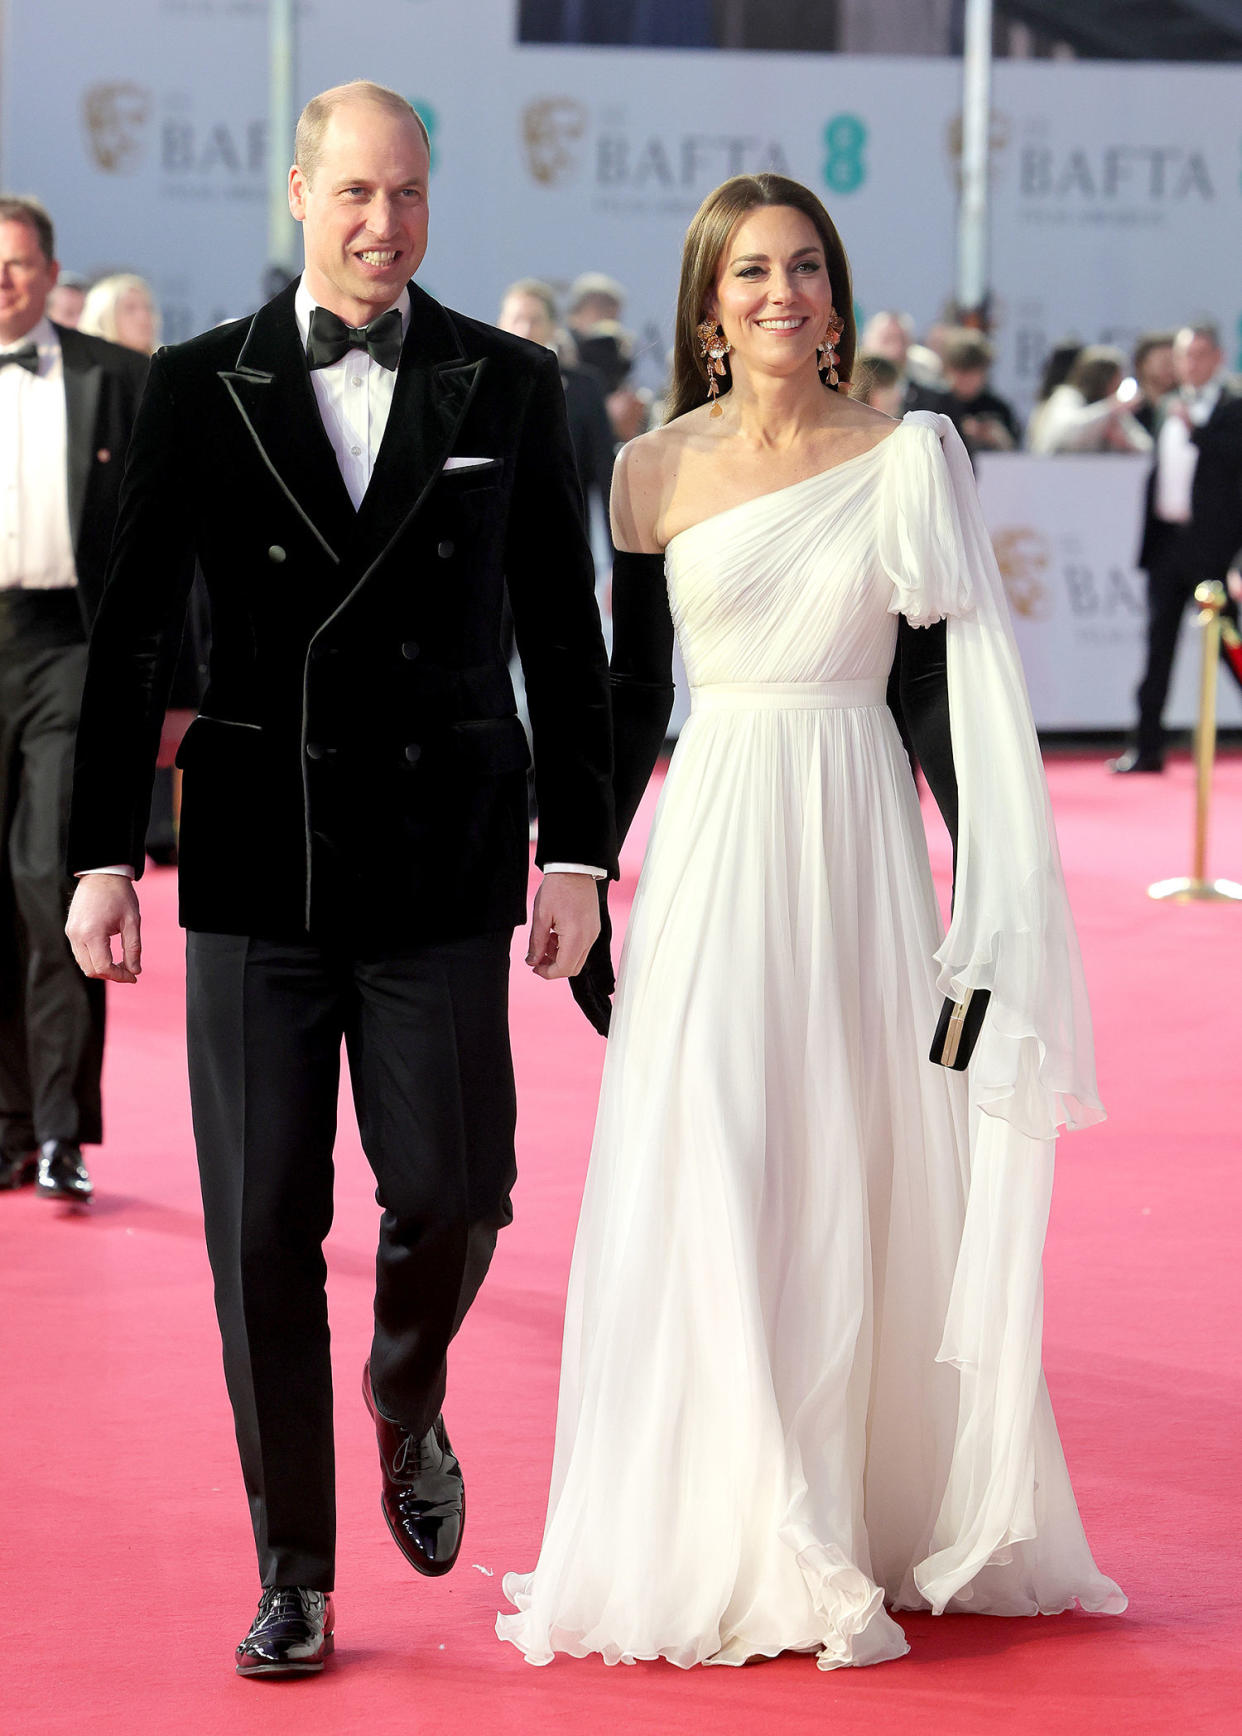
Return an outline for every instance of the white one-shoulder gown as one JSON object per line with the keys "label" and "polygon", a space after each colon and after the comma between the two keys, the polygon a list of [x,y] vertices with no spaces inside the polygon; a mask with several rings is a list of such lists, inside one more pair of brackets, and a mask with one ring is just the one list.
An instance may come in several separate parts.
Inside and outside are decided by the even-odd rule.
{"label": "white one-shoulder gown", "polygon": [[[788,1649],[814,1652],[821,1669],[891,1660],[908,1648],[889,1607],[1011,1614],[1125,1608],[1124,1594],[1095,1567],[1081,1526],[1040,1369],[1041,1262],[1056,1126],[1099,1119],[1085,999],[1028,704],[965,454],[946,419],[916,412],[872,451],[807,480],[723,512],[674,538],[666,554],[671,603],[693,697],[661,798],[627,933],[569,1289],[554,1466],[546,1527],[535,1572],[507,1575],[498,1632],[538,1664],[564,1654],[735,1664]],[[947,616],[950,699],[960,810],[955,922],[943,938],[915,789],[884,695],[899,611],[919,623]],[[926,1059],[942,994],[978,984],[994,992],[969,1076],[947,1072]]]}

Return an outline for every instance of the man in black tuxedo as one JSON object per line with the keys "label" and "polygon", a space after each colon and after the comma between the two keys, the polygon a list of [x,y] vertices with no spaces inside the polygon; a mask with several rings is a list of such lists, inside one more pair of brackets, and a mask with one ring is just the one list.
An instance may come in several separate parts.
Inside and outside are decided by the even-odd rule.
{"label": "man in black tuxedo", "polygon": [[188,934],[188,1042],[194,1122],[225,1364],[264,1589],[236,1664],[243,1675],[316,1671],[331,1648],[334,1520],[331,1390],[322,1247],[332,1215],[332,1155],[341,1041],[381,1209],[373,1345],[362,1383],[381,1449],[383,1514],[402,1553],[424,1574],[448,1572],[461,1546],[465,1488],[442,1419],[447,1349],[485,1274],[514,1184],[514,1097],[506,1012],[510,931],[526,916],[528,749],[499,645],[503,599],[510,597],[533,723],[543,880],[535,900],[528,963],[544,978],[575,974],[599,928],[596,879],[615,869],[606,664],[556,357],[442,307],[409,281],[426,251],[429,151],[424,125],[401,96],[361,81],[313,98],[299,122],[289,201],[304,230],[306,272],[254,316],[157,355],[132,446],[109,582],[91,646],[74,798],[70,864],[82,877],[68,931],[87,973],[133,982],[140,964],[139,910],[129,878],[139,872],[160,711],[150,646],[186,601],[169,556],[196,553],[211,603],[209,691],[182,744],[181,915]]}
{"label": "man in black tuxedo", "polygon": [[[1223,372],[1223,356],[1216,328],[1203,323],[1177,332],[1173,346],[1173,366],[1179,386],[1157,405],[1154,421],[1155,461],[1148,481],[1139,564],[1147,573],[1148,620],[1146,669],[1137,692],[1138,722],[1132,746],[1107,765],[1110,771],[1122,774],[1163,771],[1165,752],[1163,717],[1182,618],[1199,582],[1224,578],[1242,529],[1242,392]],[[1227,608],[1235,620],[1237,604],[1231,600]]]}
{"label": "man in black tuxedo", "polygon": [[0,1190],[35,1181],[42,1196],[84,1204],[93,1192],[80,1147],[102,1138],[100,1083],[104,1029],[104,985],[86,981],[76,967],[63,932],[72,884],[65,873],[65,852],[74,737],[85,669],[87,634],[100,597],[116,514],[122,464],[146,373],[146,359],[110,343],[52,324],[45,309],[58,275],[52,222],[33,199],[0,196]]}

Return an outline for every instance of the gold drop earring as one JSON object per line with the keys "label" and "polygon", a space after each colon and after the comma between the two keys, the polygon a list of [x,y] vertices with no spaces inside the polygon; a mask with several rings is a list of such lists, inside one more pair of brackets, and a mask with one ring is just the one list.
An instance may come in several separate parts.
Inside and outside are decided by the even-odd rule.
{"label": "gold drop earring", "polygon": [[824,337],[817,346],[817,354],[822,360],[820,364],[825,385],[830,388],[837,388],[839,381],[838,369],[839,357],[837,346],[844,331],[844,322],[834,307],[830,312],[827,326]]}
{"label": "gold drop earring", "polygon": [[731,344],[726,340],[718,323],[710,320],[705,320],[697,326],[697,336],[701,355],[705,361],[708,386],[708,400],[712,405],[710,416],[719,418],[723,413],[719,400],[718,378],[724,376],[726,371],[724,357],[731,351]]}

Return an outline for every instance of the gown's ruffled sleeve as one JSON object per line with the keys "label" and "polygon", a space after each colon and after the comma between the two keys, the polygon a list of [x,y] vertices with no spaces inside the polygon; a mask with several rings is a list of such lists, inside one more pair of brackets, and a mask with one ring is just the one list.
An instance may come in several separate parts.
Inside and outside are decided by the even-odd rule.
{"label": "gown's ruffled sleeve", "polygon": [[941,992],[959,1001],[970,988],[988,988],[992,996],[972,1062],[972,1098],[984,1113],[1002,1118],[1037,1140],[1053,1137],[1059,1126],[1080,1127],[1103,1119],[1096,1086],[1090,1017],[1079,950],[1068,903],[1035,728],[1000,577],[963,444],[948,417],[917,411],[908,416],[887,474],[880,514],[879,557],[893,587],[892,609],[919,626],[946,618],[950,721],[959,805],[955,898],[951,925],[937,956]]}
{"label": "gown's ruffled sleeve", "polygon": [[[1055,1138],[1059,1126],[1080,1127],[1101,1120],[1084,975],[1059,857],[1039,747],[1004,593],[965,449],[950,420],[937,414],[908,414],[884,475],[877,554],[893,589],[892,610],[923,626],[945,618],[950,729],[959,804],[953,920],[936,957],[941,992],[959,1000],[973,987],[992,993],[968,1073],[970,1144],[965,1218],[939,1356],[961,1374],[955,1449],[929,1552],[913,1573],[914,1590],[935,1609],[969,1607],[977,1575],[1011,1558],[1015,1545],[1040,1553],[1049,1470],[1043,1456],[1056,1448],[1042,1373],[1042,1252],[1051,1197]],[[1119,1590],[1092,1570],[1099,1582],[1091,1607],[1124,1607]]]}

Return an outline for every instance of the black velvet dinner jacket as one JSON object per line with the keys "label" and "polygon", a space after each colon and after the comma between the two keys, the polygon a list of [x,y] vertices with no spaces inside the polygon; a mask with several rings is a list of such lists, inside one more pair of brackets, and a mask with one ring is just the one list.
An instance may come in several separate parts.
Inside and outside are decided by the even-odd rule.
{"label": "black velvet dinner jacket", "polygon": [[67,489],[70,531],[78,580],[77,592],[86,628],[93,622],[104,586],[107,562],[115,526],[124,462],[149,365],[145,356],[102,339],[54,324],[62,355],[62,373],[66,404]]}
{"label": "black velvet dinner jacket", "polygon": [[[1224,578],[1228,563],[1242,538],[1242,383],[1228,378],[1208,421],[1194,430],[1192,438],[1199,451],[1192,488],[1191,521],[1188,530],[1188,548],[1195,581]],[[1137,564],[1146,571],[1158,551],[1157,535],[1161,527],[1154,513],[1156,465],[1153,461],[1146,488],[1142,540]],[[1163,405],[1157,405],[1153,428],[1157,437],[1164,418]]]}
{"label": "black velvet dinner jacket", "polygon": [[[80,729],[70,836],[71,870],[128,862],[141,871],[149,792],[164,703],[158,641],[186,607],[185,554],[197,556],[211,604],[209,690],[178,754],[184,773],[180,845],[181,920],[190,929],[280,937],[341,935],[384,947],[505,929],[524,919],[528,856],[526,782],[528,751],[501,649],[502,602],[507,588],[530,701],[540,819],[539,858],[615,866],[607,669],[556,356],[444,308],[411,283],[411,316],[384,438],[363,506],[355,514],[318,412],[288,288],[253,316],[156,355],[129,454],[108,581],[92,641]],[[484,465],[444,469],[449,455],[485,459]]]}
{"label": "black velvet dinner jacket", "polygon": [[1199,579],[1223,580],[1242,546],[1242,392],[1235,390],[1223,396],[1214,413],[1198,436],[1199,456],[1192,489],[1192,518]]}

